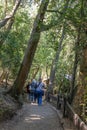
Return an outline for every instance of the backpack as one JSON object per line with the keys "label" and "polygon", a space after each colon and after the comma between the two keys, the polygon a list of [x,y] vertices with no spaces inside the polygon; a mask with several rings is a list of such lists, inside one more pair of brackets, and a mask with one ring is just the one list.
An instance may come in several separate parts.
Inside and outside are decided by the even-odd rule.
{"label": "backpack", "polygon": [[44,89],[44,84],[43,83],[39,83],[37,86],[37,89],[36,90],[38,94],[41,93],[42,95],[43,96],[44,96],[44,92],[43,87]]}
{"label": "backpack", "polygon": [[31,83],[30,88],[30,92],[35,92],[35,83]]}

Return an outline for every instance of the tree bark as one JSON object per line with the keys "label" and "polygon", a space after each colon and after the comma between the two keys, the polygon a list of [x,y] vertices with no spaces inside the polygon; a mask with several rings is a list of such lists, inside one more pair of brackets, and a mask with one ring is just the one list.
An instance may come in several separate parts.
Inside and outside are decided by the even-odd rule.
{"label": "tree bark", "polygon": [[78,79],[79,83],[78,81],[78,87],[76,95],[74,101],[73,105],[75,110],[76,110],[77,114],[82,115],[82,116],[85,115],[84,111],[82,109],[86,106],[87,98],[85,97],[87,94],[87,42],[85,38],[86,36],[87,38],[87,33],[84,28],[86,28],[85,21],[85,16],[86,16],[84,12],[84,9],[86,9],[86,3],[85,3],[86,1],[81,0],[81,9],[79,15],[80,13],[81,24],[79,26],[80,30],[81,29],[79,33],[80,33],[80,37],[79,42],[80,43],[79,50],[79,56],[80,60],[79,60],[80,62],[79,63],[80,67]]}
{"label": "tree bark", "polygon": [[43,21],[44,17],[49,1],[50,0],[42,0],[39,10],[34,22],[32,31],[30,37],[28,44],[28,46],[26,50],[24,58],[22,63],[17,77],[12,88],[11,94],[16,98],[19,98],[19,96],[22,92],[23,87],[26,79],[30,70],[30,66],[31,67],[35,52],[40,38],[41,30],[40,32],[41,28],[41,25]]}
{"label": "tree bark", "polygon": [[63,40],[64,40],[65,32],[65,24],[64,22],[63,28],[62,35],[60,39],[60,42],[58,44],[58,49],[56,53],[56,55],[53,61],[51,68],[50,78],[49,91],[51,91],[52,93],[53,89],[54,83],[56,68],[57,70],[57,65],[59,58],[62,46]]}
{"label": "tree bark", "polygon": [[71,92],[70,99],[70,103],[74,102],[73,101],[73,99],[75,95],[74,96],[75,91],[74,93],[75,87],[75,83],[76,75],[77,67],[79,59],[79,49],[78,51],[80,39],[80,34],[81,28],[79,28],[78,31],[77,42],[76,40],[75,47],[75,58],[74,63],[72,77],[71,86],[71,90],[70,94]]}
{"label": "tree bark", "polygon": [[7,0],[5,0],[4,12],[4,13],[6,17],[7,9]]}

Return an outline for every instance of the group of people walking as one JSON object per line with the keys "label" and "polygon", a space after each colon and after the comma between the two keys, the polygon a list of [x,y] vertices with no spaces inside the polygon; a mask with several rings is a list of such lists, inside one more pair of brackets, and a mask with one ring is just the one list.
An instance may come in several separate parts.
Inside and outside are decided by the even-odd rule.
{"label": "group of people walking", "polygon": [[28,98],[30,102],[36,102],[39,104],[37,105],[42,105],[42,97],[44,96],[44,92],[45,84],[43,83],[41,78],[40,77],[38,83],[34,78],[31,83],[30,81],[27,86]]}

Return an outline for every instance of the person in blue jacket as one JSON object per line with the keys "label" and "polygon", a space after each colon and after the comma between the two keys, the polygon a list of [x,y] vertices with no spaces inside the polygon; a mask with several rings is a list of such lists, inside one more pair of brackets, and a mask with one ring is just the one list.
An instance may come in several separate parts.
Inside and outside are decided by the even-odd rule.
{"label": "person in blue jacket", "polygon": [[41,78],[39,78],[39,83],[38,81],[36,92],[37,90],[37,101],[38,105],[42,105],[42,97],[44,94],[44,87],[45,87],[44,83],[43,83]]}

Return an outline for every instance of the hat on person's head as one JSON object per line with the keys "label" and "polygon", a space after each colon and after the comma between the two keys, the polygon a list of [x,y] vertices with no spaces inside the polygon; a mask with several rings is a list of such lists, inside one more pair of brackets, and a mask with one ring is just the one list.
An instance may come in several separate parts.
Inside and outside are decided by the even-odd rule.
{"label": "hat on person's head", "polygon": [[34,83],[36,83],[36,80],[34,79],[31,81]]}

